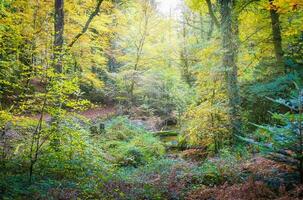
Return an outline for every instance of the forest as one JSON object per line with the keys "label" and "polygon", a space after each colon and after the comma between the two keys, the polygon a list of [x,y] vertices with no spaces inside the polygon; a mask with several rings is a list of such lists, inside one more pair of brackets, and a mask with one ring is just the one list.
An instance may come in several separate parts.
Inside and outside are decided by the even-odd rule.
{"label": "forest", "polygon": [[0,200],[75,200],[84,199],[117,200],[298,200],[303,199],[303,0],[0,0]]}

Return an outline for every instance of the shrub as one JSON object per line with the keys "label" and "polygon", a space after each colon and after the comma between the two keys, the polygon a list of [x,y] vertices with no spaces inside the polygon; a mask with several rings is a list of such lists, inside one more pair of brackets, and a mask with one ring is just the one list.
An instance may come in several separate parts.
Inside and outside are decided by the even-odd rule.
{"label": "shrub", "polygon": [[128,140],[139,134],[145,133],[147,132],[143,127],[137,126],[133,124],[125,117],[123,117],[119,116],[110,120],[106,123],[106,134],[105,136],[107,140]]}
{"label": "shrub", "polygon": [[[117,151],[114,155],[116,156],[116,160],[115,162],[120,166],[124,167],[128,166],[137,167],[140,165],[145,164],[146,160],[144,159],[144,155],[141,149],[138,148],[134,146],[130,146],[124,145],[125,146],[120,146]],[[122,150],[124,151],[121,151]]]}
{"label": "shrub", "polygon": [[303,110],[302,106],[303,90],[297,87],[297,90],[293,92],[291,98],[287,100],[283,99],[271,100],[289,109],[289,111],[285,113],[274,113],[272,114],[275,124],[262,126],[260,125],[255,125],[260,129],[256,132],[255,139],[241,138],[245,141],[255,145],[259,147],[263,153],[264,153],[272,160],[284,163],[296,169],[299,175],[300,173],[300,182],[303,183],[303,157],[302,153],[303,145],[303,127],[302,116]]}
{"label": "shrub", "polygon": [[[209,186],[213,186],[222,184],[226,182],[238,182],[241,178],[242,174],[240,172],[241,167],[240,163],[247,157],[240,157],[238,152],[231,152],[231,150],[226,148],[221,150],[217,157],[210,159],[209,159],[204,162],[199,166],[193,170],[194,177],[196,183],[205,185]],[[244,151],[244,147],[243,150],[241,151]]]}
{"label": "shrub", "polygon": [[129,199],[182,199],[182,196],[187,187],[189,187],[191,183],[191,173],[192,165],[183,160],[179,160],[166,158],[162,158],[146,164],[134,169],[128,168],[123,168],[118,170],[118,174],[121,181],[131,184],[133,186],[127,192],[130,197]]}
{"label": "shrub", "polygon": [[108,147],[107,151],[115,158],[114,162],[120,166],[130,166],[137,167],[152,161],[160,157],[165,153],[165,149],[161,142],[150,133],[141,134],[136,136],[128,141],[113,141],[108,145],[104,145]]}
{"label": "shrub", "polygon": [[103,153],[99,145],[90,135],[88,128],[89,126],[88,121],[83,118],[75,116],[70,116],[63,119],[58,125],[60,133],[58,138],[60,142],[59,148],[54,149],[51,142],[53,130],[51,125],[44,123],[41,135],[41,149],[39,152],[38,158],[35,164],[33,178],[31,184],[29,184],[29,162],[30,142],[29,138],[33,132],[37,123],[35,120],[23,120],[11,128],[18,133],[18,138],[21,142],[15,141],[10,159],[4,169],[5,173],[1,174],[0,189],[5,199],[20,199],[23,195],[25,199],[38,199],[45,198],[50,195],[62,195],[53,190],[66,191],[84,191],[87,184],[91,184],[96,179],[103,179],[106,175],[108,165],[103,157]]}
{"label": "shrub", "polygon": [[106,132],[99,141],[104,150],[109,154],[113,163],[124,167],[128,166],[137,167],[144,164],[156,159],[164,154],[165,149],[160,140],[151,133],[147,131],[142,127],[131,123],[132,122],[125,117],[118,117],[111,120],[106,123]]}

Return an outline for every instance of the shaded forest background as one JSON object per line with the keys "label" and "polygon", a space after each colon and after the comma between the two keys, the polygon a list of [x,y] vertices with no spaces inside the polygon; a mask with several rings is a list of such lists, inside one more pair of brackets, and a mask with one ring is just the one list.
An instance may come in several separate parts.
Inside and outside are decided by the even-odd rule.
{"label": "shaded forest background", "polygon": [[302,88],[303,58],[303,2],[299,0],[189,0],[179,2],[178,9],[163,14],[158,10],[159,2],[151,0],[53,0],[0,0],[0,171],[0,199],[7,199],[301,199],[303,194],[303,123],[302,109],[303,92]]}

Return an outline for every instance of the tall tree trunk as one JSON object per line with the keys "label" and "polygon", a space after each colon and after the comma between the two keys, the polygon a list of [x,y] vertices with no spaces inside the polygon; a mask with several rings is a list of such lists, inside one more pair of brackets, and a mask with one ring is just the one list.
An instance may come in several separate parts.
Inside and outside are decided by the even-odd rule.
{"label": "tall tree trunk", "polygon": [[[63,36],[64,32],[64,0],[55,0],[55,6],[54,4],[55,9],[54,20],[54,28],[55,32],[54,34],[53,55],[53,65],[56,73],[58,74],[62,74],[63,72],[63,55],[64,53],[63,48],[64,40]],[[51,145],[55,151],[58,151],[60,145],[60,141],[57,136],[58,136],[60,131],[59,130],[58,122],[60,117],[58,113],[57,113],[52,117],[52,121],[53,127],[57,130],[53,130],[57,137],[53,137],[50,142]],[[61,109],[63,104],[62,99],[61,101],[62,95],[61,91],[58,94],[56,105],[57,104],[59,109]],[[63,84],[63,80],[59,77],[56,77],[56,81],[61,82],[59,83]]]}
{"label": "tall tree trunk", "polygon": [[300,155],[299,162],[299,169],[300,179],[300,183],[303,184],[303,153],[303,134],[302,119],[301,117],[303,112],[302,103],[302,98],[301,98],[303,95],[303,90],[300,90],[299,93],[298,101],[299,105],[299,121],[298,119],[299,125],[299,146],[300,150],[299,155]]}
{"label": "tall tree trunk", "polygon": [[187,40],[187,34],[186,25],[184,21],[182,29],[182,47],[180,56],[182,64],[182,74],[183,78],[187,84],[191,86],[191,79],[189,69],[189,63],[188,56],[187,43],[186,38]]}
{"label": "tall tree trunk", "polygon": [[55,7],[54,26],[55,33],[54,36],[54,66],[57,73],[62,73],[63,69],[62,65],[63,49],[63,43],[64,23],[64,0],[55,0]]}
{"label": "tall tree trunk", "polygon": [[238,82],[238,69],[236,63],[237,59],[238,45],[238,36],[235,35],[238,34],[237,25],[233,24],[238,21],[233,19],[233,8],[234,0],[220,0],[221,10],[221,28],[222,40],[223,54],[223,58],[222,62],[225,73],[227,87],[227,91],[229,106],[229,113],[230,127],[233,138],[233,142],[236,142],[237,135],[241,135],[241,131],[242,125],[240,113],[240,98]]}
{"label": "tall tree trunk", "polygon": [[273,3],[273,0],[269,0],[270,6],[270,15],[272,27],[272,35],[275,53],[277,69],[278,73],[284,72],[285,68],[283,56],[282,42],[281,31],[280,19],[278,18],[280,17],[278,11],[277,13],[277,9]]}

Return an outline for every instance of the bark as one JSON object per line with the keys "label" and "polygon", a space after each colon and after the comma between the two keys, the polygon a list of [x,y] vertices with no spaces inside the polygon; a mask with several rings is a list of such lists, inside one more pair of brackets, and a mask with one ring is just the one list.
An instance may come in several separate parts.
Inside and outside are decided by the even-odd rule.
{"label": "bark", "polygon": [[298,99],[299,107],[299,141],[300,139],[299,144],[300,149],[299,154],[299,167],[300,181],[301,185],[303,182],[303,151],[303,135],[302,118],[301,118],[303,111],[302,104],[302,100],[303,90],[300,90]]}
{"label": "bark", "polygon": [[180,57],[182,62],[182,75],[184,79],[188,85],[191,85],[191,79],[189,69],[188,53],[187,48],[186,40],[187,36],[187,32],[185,23],[183,23],[182,34],[182,48]]}
{"label": "bark", "polygon": [[274,47],[275,54],[276,60],[277,69],[278,73],[283,72],[285,69],[283,54],[282,42],[281,31],[280,19],[278,18],[280,17],[278,12],[277,11],[277,10],[273,3],[273,0],[269,0],[270,6],[270,14],[272,29],[272,36]]}
{"label": "bark", "polygon": [[62,68],[63,46],[64,38],[63,40],[64,26],[64,0],[55,0],[55,12],[54,21],[55,19],[54,26],[55,33],[54,36],[54,66],[57,73],[62,73],[63,69]]}
{"label": "bark", "polygon": [[231,132],[233,136],[233,142],[236,142],[237,138],[236,135],[241,135],[241,131],[242,125],[240,114],[240,98],[238,82],[238,69],[236,64],[237,58],[238,47],[237,40],[238,36],[234,36],[239,32],[234,28],[238,26],[233,23],[238,21],[233,19],[233,0],[220,0],[221,10],[221,32],[222,36],[223,58],[222,62],[225,73],[225,76],[227,88],[228,101],[229,105],[229,114],[230,126]]}

